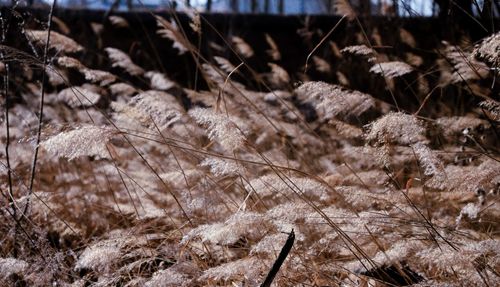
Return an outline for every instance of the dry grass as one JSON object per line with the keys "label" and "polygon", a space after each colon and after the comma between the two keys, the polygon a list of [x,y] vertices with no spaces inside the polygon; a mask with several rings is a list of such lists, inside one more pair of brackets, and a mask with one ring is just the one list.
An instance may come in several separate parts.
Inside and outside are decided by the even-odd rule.
{"label": "dry grass", "polygon": [[[20,96],[6,111],[10,120],[0,131],[3,144],[8,138],[11,145],[1,151],[1,163],[0,286],[257,286],[262,283],[292,229],[296,232],[295,245],[274,281],[275,286],[499,286],[500,158],[498,142],[499,99],[492,84],[498,75],[497,33],[473,48],[444,45],[432,70],[423,71],[413,55],[407,63],[385,49],[383,54],[368,43],[355,43],[341,50],[353,55],[343,55],[332,41],[333,56],[346,65],[361,55],[367,77],[383,77],[391,100],[402,94],[418,99],[413,109],[403,110],[396,104],[347,87],[350,79],[321,57],[312,58],[319,73],[338,75],[334,83],[313,81],[299,71],[286,71],[277,60],[283,60],[278,44],[268,34],[262,36],[271,49],[257,52],[243,37],[235,36],[227,43],[241,61],[232,63],[215,49],[216,58],[206,59],[185,36],[179,24],[157,16],[159,37],[165,37],[185,57],[194,57],[208,89],[191,90],[158,71],[149,71],[126,52],[110,47],[96,52],[110,61],[107,67],[91,68],[80,53],[86,46],[58,33],[50,45],[51,81],[46,97],[42,135],[32,195],[27,185],[37,121],[33,100],[41,93],[37,77],[42,71],[33,69],[14,55],[15,47],[1,46],[3,79],[22,83],[9,88],[9,97]],[[448,88],[463,90],[475,103],[462,111],[443,100],[430,101],[437,106],[429,109],[429,100]],[[255,71],[246,65],[245,59],[268,54],[270,71]],[[405,29],[400,35],[412,53],[418,54],[418,41]],[[259,92],[237,76],[241,72],[250,72],[263,89]],[[45,31],[28,30],[25,36],[35,44],[44,42]],[[124,18],[109,19],[121,29],[129,27]],[[345,1],[337,1],[337,8],[349,14]],[[299,76],[305,82],[295,87],[292,81]],[[197,33],[204,33],[199,22],[193,24]],[[79,83],[70,72],[78,71]],[[200,21],[200,15],[194,14],[193,20]]]}

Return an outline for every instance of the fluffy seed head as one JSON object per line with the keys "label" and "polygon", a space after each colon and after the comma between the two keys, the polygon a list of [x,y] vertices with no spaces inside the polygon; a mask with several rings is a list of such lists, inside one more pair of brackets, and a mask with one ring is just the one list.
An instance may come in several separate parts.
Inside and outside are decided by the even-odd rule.
{"label": "fluffy seed head", "polygon": [[413,144],[419,142],[425,141],[425,130],[421,125],[417,118],[413,116],[399,112],[395,113],[391,112],[372,123],[368,125],[369,131],[366,135],[366,140],[370,141],[374,141],[381,144],[388,143],[395,143],[404,145]]}
{"label": "fluffy seed head", "polygon": [[115,67],[119,67],[123,69],[133,76],[143,75],[144,71],[141,67],[140,67],[133,63],[130,57],[125,53],[118,49],[109,47],[104,49],[107,52],[108,56],[112,62],[112,66]]}
{"label": "fluffy seed head", "polygon": [[[70,38],[51,30],[50,36],[50,40],[49,44],[50,48],[56,49],[56,50],[68,53],[74,53],[82,51],[83,47],[77,43],[77,42]],[[26,33],[27,37],[32,41],[42,46],[46,44],[48,30],[27,30]]]}
{"label": "fluffy seed head", "polygon": [[369,95],[357,91],[349,90],[337,85],[333,85],[323,82],[311,82],[313,81],[305,83],[295,90],[295,92],[299,98],[301,100],[312,103],[321,116],[326,119],[330,119],[336,117],[359,116],[375,105],[373,98]]}
{"label": "fluffy seed head", "polygon": [[108,142],[115,133],[111,129],[104,127],[100,127],[89,125],[85,125],[67,132],[62,132],[42,142],[40,145],[50,153],[58,157],[62,157],[71,160],[83,156],[93,156],[99,158],[109,158],[109,154],[107,146]]}
{"label": "fluffy seed head", "polygon": [[499,68],[500,66],[500,32],[496,33],[482,40],[482,42],[476,46],[472,54],[479,59],[483,59],[492,64],[494,67]]}
{"label": "fluffy seed head", "polygon": [[189,115],[195,119],[197,123],[207,126],[208,130],[208,135],[211,140],[215,140],[219,142],[224,148],[230,151],[233,151],[243,146],[245,141],[245,137],[242,133],[238,127],[231,119],[226,116],[222,114],[218,114],[209,109],[196,108],[189,111]]}
{"label": "fluffy seed head", "polygon": [[370,68],[370,72],[381,75],[388,78],[392,78],[399,77],[412,72],[413,68],[409,65],[403,62],[398,61],[394,61],[392,62],[376,63]]}

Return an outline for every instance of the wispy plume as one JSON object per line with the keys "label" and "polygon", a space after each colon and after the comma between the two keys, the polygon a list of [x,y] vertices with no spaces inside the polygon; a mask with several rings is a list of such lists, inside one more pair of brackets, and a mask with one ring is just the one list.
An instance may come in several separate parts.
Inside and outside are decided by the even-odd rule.
{"label": "wispy plume", "polygon": [[144,71],[141,67],[140,67],[132,62],[131,58],[125,53],[118,49],[109,47],[104,49],[107,52],[108,56],[112,62],[112,66],[121,68],[133,76],[143,75]]}
{"label": "wispy plume", "polygon": [[67,158],[69,160],[84,156],[90,156],[98,158],[109,158],[110,156],[108,143],[109,144],[110,139],[118,133],[107,127],[100,127],[89,125],[84,125],[73,130],[65,132],[62,132],[49,138],[41,143],[41,146],[50,153],[57,157]]}
{"label": "wispy plume", "polygon": [[[51,31],[50,44],[49,42],[50,47],[59,51],[67,53],[74,53],[79,52],[84,50],[83,46],[82,46],[72,39],[68,37],[58,33],[54,31]],[[46,44],[47,36],[48,31],[44,30],[26,30],[26,34],[29,39],[34,42],[42,46]]]}
{"label": "wispy plume", "polygon": [[189,111],[189,115],[194,118],[196,122],[207,127],[208,131],[208,135],[210,139],[219,142],[223,147],[229,151],[233,151],[244,146],[245,140],[245,136],[237,125],[230,118],[223,114],[219,114],[210,109],[196,108]]}

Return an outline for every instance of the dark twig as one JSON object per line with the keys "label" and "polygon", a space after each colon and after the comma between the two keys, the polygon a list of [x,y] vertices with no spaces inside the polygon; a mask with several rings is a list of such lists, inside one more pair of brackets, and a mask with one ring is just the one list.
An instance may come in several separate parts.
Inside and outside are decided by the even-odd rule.
{"label": "dark twig", "polygon": [[42,68],[41,94],[38,118],[39,117],[37,132],[36,143],[32,162],[31,169],[31,173],[30,177],[28,195],[25,207],[24,208],[23,213],[25,216],[29,208],[30,198],[33,191],[33,185],[36,173],[36,166],[39,148],[40,143],[42,126],[43,120],[44,100],[45,96],[46,69],[48,52],[49,48],[50,38],[51,33],[52,19],[53,12],[56,5],[57,0],[54,0],[51,6],[48,19],[47,37],[44,49]]}
{"label": "dark twig", "polygon": [[[10,130],[9,109],[10,105],[9,96],[9,79],[10,67],[9,63],[5,62],[5,73],[3,77],[3,81],[4,83],[3,88],[4,88],[3,92],[5,97],[4,104],[6,136],[5,147],[5,153],[7,169],[8,198],[8,202],[12,209],[12,213],[8,212],[17,223],[17,208],[15,203],[13,191],[12,172],[10,162],[9,148],[10,144]],[[0,11],[1,31],[2,29],[1,40],[2,46],[6,41],[6,34],[8,33],[12,17],[12,13],[9,13],[8,17],[4,18]],[[14,229],[14,242],[13,255],[16,259],[18,251],[17,244],[17,238],[18,230],[17,225]],[[3,63],[5,60],[5,55],[3,51],[0,54],[0,58]],[[13,4],[12,11],[14,11],[18,4]]]}
{"label": "dark twig", "polygon": [[[16,218],[16,208],[14,204],[14,199],[12,185],[12,180],[10,160],[9,152],[10,140],[10,132],[9,109],[10,102],[9,99],[9,63],[5,63],[5,73],[3,77],[3,94],[5,98],[4,101],[4,114],[6,134],[5,147],[6,169],[7,173],[8,193],[8,202],[12,207],[13,217]],[[5,23],[4,17],[0,14],[1,27],[2,31],[2,35],[1,39],[2,45],[6,40],[6,35],[8,27],[8,23]],[[3,51],[0,54],[0,58],[2,62],[5,62],[5,57]]]}
{"label": "dark twig", "polygon": [[292,248],[294,243],[295,237],[294,231],[293,228],[289,235],[287,240],[285,243],[271,269],[263,283],[262,282],[261,287],[270,287],[274,279],[285,260]]}

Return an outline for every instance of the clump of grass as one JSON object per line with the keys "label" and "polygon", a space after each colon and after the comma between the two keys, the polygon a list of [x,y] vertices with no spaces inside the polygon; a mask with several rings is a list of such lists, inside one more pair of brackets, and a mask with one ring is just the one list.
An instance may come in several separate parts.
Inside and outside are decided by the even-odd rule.
{"label": "clump of grass", "polygon": [[[497,145],[499,99],[491,92],[498,61],[496,34],[485,39],[473,49],[449,44],[435,52],[436,63],[410,56],[405,63],[394,50],[379,50],[368,43],[350,43],[341,52],[363,57],[344,57],[334,41],[329,46],[340,65],[310,53],[317,71],[287,71],[280,44],[268,35],[261,35],[267,50],[260,51],[235,34],[226,48],[218,46],[206,56],[187,36],[174,14],[169,20],[157,16],[158,40],[167,41],[179,52],[179,57],[192,57],[205,88],[188,87],[168,73],[151,70],[124,50],[111,47],[94,51],[110,65],[97,66],[77,52],[92,50],[61,34],[44,43],[45,30],[27,29],[26,38],[35,44],[47,44],[46,55],[58,69],[37,69],[32,76],[10,73],[10,79],[30,79],[6,92],[17,91],[21,100],[10,104],[0,137],[10,143],[2,154],[2,182],[0,190],[5,200],[1,210],[0,280],[9,284],[99,286],[255,286],[273,281],[276,286],[305,285],[325,286],[444,285],[496,286],[500,284],[499,225],[500,152]],[[350,73],[339,72],[354,61],[363,61],[367,68],[354,71],[378,82],[383,76],[385,92],[348,87]],[[36,45],[21,47],[0,46],[3,60],[11,67],[19,65],[43,66],[32,57],[14,58],[6,55],[28,55]],[[43,122],[35,114],[31,98],[38,93],[37,76],[51,72],[63,80],[46,84],[48,101],[42,103]],[[475,104],[459,110],[444,99],[432,99],[448,89],[466,91]],[[397,30],[409,53],[418,54],[418,39],[406,30]],[[199,38],[208,25],[199,14],[192,15],[192,27]],[[351,21],[357,19],[348,1],[336,1],[336,6]],[[250,66],[246,60],[269,57],[262,71]],[[101,29],[127,29],[125,19],[110,17],[113,26]],[[41,150],[33,177],[29,170],[33,151]],[[404,110],[396,101],[405,96],[418,102]],[[315,79],[314,72],[332,77],[330,82]],[[421,88],[427,76],[436,87]],[[299,77],[305,81],[294,88],[292,83]],[[321,50],[324,37],[313,51]],[[31,138],[40,123],[40,133]],[[24,185],[32,177],[32,188]],[[272,267],[278,257],[280,268]],[[282,245],[287,255],[279,255]],[[235,57],[242,63],[234,66]],[[223,52],[235,54],[226,58]]]}

